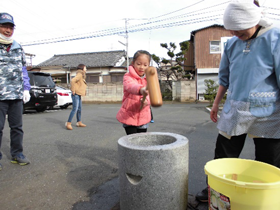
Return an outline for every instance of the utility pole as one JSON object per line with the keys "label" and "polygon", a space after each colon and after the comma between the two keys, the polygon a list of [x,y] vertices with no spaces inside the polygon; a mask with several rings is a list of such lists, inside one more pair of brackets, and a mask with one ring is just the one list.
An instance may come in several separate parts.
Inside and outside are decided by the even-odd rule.
{"label": "utility pole", "polygon": [[127,72],[129,72],[129,62],[128,47],[128,29],[127,31],[128,18],[126,18],[125,21],[125,28],[126,36],[125,34],[126,42],[126,46],[125,44],[126,48],[126,53],[127,67]]}
{"label": "utility pole", "polygon": [[147,19],[133,19],[125,18],[125,31],[126,45],[125,43],[126,49],[126,51],[127,55],[126,53],[127,67],[127,72],[129,72],[129,62],[128,47],[128,21],[131,20],[149,20]]}

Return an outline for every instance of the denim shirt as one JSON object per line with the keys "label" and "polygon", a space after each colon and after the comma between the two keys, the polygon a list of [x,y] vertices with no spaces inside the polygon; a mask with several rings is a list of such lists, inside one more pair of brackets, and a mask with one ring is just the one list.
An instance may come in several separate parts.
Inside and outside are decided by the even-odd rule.
{"label": "denim shirt", "polygon": [[[279,123],[280,125],[280,55],[279,51],[280,47],[280,30],[277,28],[271,28],[269,29],[262,29],[257,37],[251,40],[243,41],[236,37],[234,37],[228,41],[225,47],[224,53],[221,60],[219,72],[219,84],[228,88],[227,97],[222,113],[217,126],[219,130],[230,136],[240,135],[246,133],[261,137],[272,138],[280,138]],[[276,126],[277,128],[271,126]]]}

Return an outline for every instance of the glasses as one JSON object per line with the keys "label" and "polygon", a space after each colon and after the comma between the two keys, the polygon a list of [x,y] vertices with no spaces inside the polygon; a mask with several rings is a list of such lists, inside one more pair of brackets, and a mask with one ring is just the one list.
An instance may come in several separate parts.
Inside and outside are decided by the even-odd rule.
{"label": "glasses", "polygon": [[16,27],[10,24],[0,24],[0,27],[7,29],[9,29],[14,30],[15,28]]}

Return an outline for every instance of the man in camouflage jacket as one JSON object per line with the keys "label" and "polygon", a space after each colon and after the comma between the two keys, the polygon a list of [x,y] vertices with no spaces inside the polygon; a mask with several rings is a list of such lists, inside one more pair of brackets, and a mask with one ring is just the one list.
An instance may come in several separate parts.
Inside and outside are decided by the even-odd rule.
{"label": "man in camouflage jacket", "polygon": [[[10,134],[11,146],[10,150],[12,159],[11,162],[23,165],[29,164],[30,162],[23,154],[23,148],[22,144],[23,140],[22,119],[23,107],[23,102],[25,103],[30,100],[30,96],[29,92],[30,88],[29,78],[27,73],[25,55],[23,49],[12,37],[14,30],[15,24],[12,16],[7,13],[0,13],[0,146],[1,146],[4,124],[7,116],[9,126],[11,130]],[[2,159],[2,154],[0,150],[0,159]],[[2,165],[0,163],[0,170],[2,169]]]}

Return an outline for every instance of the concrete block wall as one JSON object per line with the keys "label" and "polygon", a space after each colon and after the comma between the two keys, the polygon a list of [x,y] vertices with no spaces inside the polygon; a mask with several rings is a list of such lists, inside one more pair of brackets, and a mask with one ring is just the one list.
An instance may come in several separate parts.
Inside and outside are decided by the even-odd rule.
{"label": "concrete block wall", "polygon": [[123,87],[122,83],[108,83],[106,84],[88,84],[87,93],[86,91],[86,96],[82,97],[82,101],[89,102],[118,102],[122,101],[123,93]]}
{"label": "concrete block wall", "polygon": [[188,80],[186,81],[174,81],[172,84],[173,88],[172,92],[172,96],[173,100],[176,100],[182,102],[192,101],[196,100],[196,89],[195,80]]}
{"label": "concrete block wall", "polygon": [[[82,97],[82,101],[85,102],[121,102],[123,97],[123,84],[121,83],[109,83],[103,84],[97,83],[99,84],[88,84],[86,95]],[[174,101],[187,102],[196,100],[196,91],[195,80],[189,80],[187,81],[174,81],[173,84],[172,97]],[[61,86],[68,87],[69,89],[69,85],[60,83],[61,84],[57,84]]]}
{"label": "concrete block wall", "polygon": [[193,80],[189,80],[191,81],[182,81],[181,84],[181,102],[195,100],[196,98],[196,90],[195,81]]}

